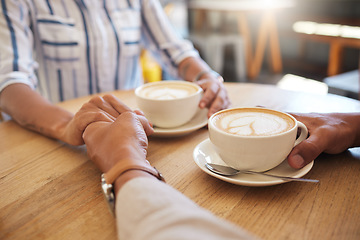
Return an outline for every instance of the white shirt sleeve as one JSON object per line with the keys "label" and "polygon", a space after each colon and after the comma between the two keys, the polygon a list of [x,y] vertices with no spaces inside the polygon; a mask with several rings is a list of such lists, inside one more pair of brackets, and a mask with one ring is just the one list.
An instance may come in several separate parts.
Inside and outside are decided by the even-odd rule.
{"label": "white shirt sleeve", "polygon": [[25,1],[15,1],[5,0],[0,2],[0,36],[1,40],[0,49],[0,92],[6,87],[11,84],[18,83],[28,84],[31,88],[35,88],[37,83],[37,79],[34,73],[34,69],[37,67],[37,63],[32,58],[33,35],[30,29],[30,20],[28,14],[28,5],[23,2]]}
{"label": "white shirt sleeve", "polygon": [[246,239],[251,239],[255,238],[242,229],[213,215],[213,214],[197,205],[182,194],[168,185],[155,179],[137,178],[126,183],[119,192],[116,199],[116,212],[118,236],[119,239],[135,240],[146,239],[156,240],[161,239],[183,239]]}
{"label": "white shirt sleeve", "polygon": [[142,33],[143,41],[147,49],[151,51],[154,56],[170,74],[177,77],[177,65],[183,60],[188,57],[199,57],[199,54],[191,42],[185,39],[177,32],[175,30],[165,13],[161,5],[158,0],[144,0],[141,7],[142,27]]}

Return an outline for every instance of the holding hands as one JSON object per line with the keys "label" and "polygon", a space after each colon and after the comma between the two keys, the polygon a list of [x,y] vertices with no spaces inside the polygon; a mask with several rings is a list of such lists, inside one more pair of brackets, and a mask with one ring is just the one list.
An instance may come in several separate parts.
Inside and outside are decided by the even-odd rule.
{"label": "holding hands", "polygon": [[116,120],[112,122],[106,121],[93,122],[86,127],[83,136],[90,157],[101,171],[106,172],[119,162],[124,161],[132,160],[141,162],[146,160],[148,141],[145,131],[145,128],[150,127],[146,124],[143,124],[140,119],[142,117],[131,111],[127,111],[120,114]]}
{"label": "holding hands", "polygon": [[[151,125],[141,112],[137,110],[133,111],[127,106],[111,95],[105,95],[103,98],[99,97],[95,97],[80,110],[77,117],[90,115],[88,123],[83,130],[82,138],[86,144],[89,157],[102,172],[111,174],[108,179],[111,183],[115,183],[115,192],[117,192],[124,183],[134,177],[142,176],[145,177],[154,177],[143,171],[134,170],[131,166],[145,166],[145,168],[152,168],[146,159],[148,143],[147,135],[152,134],[154,130]],[[118,169],[126,166],[130,166],[129,168],[119,172]],[[115,182],[112,182],[112,177],[114,177]],[[113,174],[109,173],[111,169]]]}
{"label": "holding hands", "polygon": [[[119,115],[126,112],[133,112],[129,107],[122,103],[119,99],[112,95],[104,95],[103,97],[97,96],[93,97],[90,101],[84,104],[81,108],[75,115],[66,125],[63,130],[61,139],[66,142],[73,145],[80,145],[84,144],[83,137],[83,132],[85,131],[86,127],[93,123],[97,123],[99,122],[106,123],[104,122],[110,123],[114,122]],[[143,125],[145,131],[149,136],[153,131],[151,124],[148,121],[143,115],[141,111],[136,110],[134,111],[138,116],[139,120]]]}

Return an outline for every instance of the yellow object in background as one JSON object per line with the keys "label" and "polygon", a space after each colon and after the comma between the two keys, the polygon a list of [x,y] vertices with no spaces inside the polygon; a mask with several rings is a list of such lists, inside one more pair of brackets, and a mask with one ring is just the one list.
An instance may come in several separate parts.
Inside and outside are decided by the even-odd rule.
{"label": "yellow object in background", "polygon": [[150,82],[152,82],[161,81],[162,77],[162,71],[161,67],[156,61],[150,54],[148,51],[144,50],[143,50],[141,54],[140,60],[142,68],[144,81],[145,83]]}

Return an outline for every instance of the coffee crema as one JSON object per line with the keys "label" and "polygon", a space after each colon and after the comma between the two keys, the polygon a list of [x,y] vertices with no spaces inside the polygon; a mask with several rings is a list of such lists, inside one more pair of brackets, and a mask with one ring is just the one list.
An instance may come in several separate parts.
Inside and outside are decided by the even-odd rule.
{"label": "coffee crema", "polygon": [[228,133],[241,136],[269,136],[276,135],[281,133],[286,132],[293,128],[295,124],[294,120],[288,116],[271,110],[265,109],[257,109],[241,109],[231,110],[220,113],[214,117],[213,121],[215,126],[219,129]]}
{"label": "coffee crema", "polygon": [[195,87],[190,85],[185,84],[167,83],[163,83],[165,84],[158,85],[148,86],[144,88],[139,92],[140,96],[151,99],[162,100],[167,100],[183,98],[190,96],[194,94],[199,90]]}

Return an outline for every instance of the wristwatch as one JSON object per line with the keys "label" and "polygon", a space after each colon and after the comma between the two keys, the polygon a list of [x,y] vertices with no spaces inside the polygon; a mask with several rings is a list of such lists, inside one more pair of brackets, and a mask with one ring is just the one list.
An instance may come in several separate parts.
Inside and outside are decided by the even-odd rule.
{"label": "wristwatch", "polygon": [[115,199],[114,195],[113,184],[108,184],[106,181],[104,174],[102,174],[101,177],[101,185],[104,197],[108,204],[108,207],[113,216],[115,216]]}
{"label": "wristwatch", "polygon": [[113,184],[117,178],[126,172],[132,170],[138,170],[146,172],[154,176],[161,181],[166,182],[163,176],[156,168],[145,162],[140,162],[142,163],[137,162],[135,163],[132,161],[125,163],[122,161],[117,164],[108,171],[109,172],[101,174],[101,185],[104,196],[108,204],[109,209],[113,216],[115,216],[115,195],[113,187]]}
{"label": "wristwatch", "polygon": [[199,81],[205,73],[206,74],[210,74],[214,76],[218,81],[222,83],[223,81],[224,83],[224,80],[222,76],[218,73],[213,70],[205,70],[200,72],[194,77],[193,82]]}

